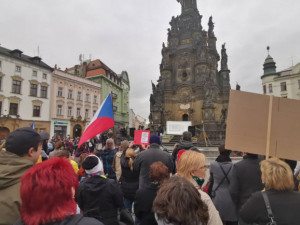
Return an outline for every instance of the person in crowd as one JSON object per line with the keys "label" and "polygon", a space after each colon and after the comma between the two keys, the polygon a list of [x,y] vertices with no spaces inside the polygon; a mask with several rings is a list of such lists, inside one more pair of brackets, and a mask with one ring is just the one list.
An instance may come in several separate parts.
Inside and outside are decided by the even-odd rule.
{"label": "person in crowd", "polygon": [[174,176],[164,182],[163,182],[158,192],[153,204],[153,210],[155,214],[158,225],[204,225],[208,224],[209,214],[207,206],[201,198],[200,194],[194,186],[190,182],[183,178],[179,176]]}
{"label": "person in crowd", "polygon": [[138,154],[135,160],[134,159],[133,166],[134,170],[139,171],[139,188],[145,188],[152,183],[149,177],[149,169],[151,164],[155,162],[160,161],[168,167],[170,173],[173,171],[174,167],[173,160],[172,162],[172,157],[167,152],[163,151],[162,151],[160,147],[161,143],[160,137],[156,135],[152,135],[149,141],[150,145],[149,149]]}
{"label": "person in crowd", "polygon": [[21,203],[20,192],[20,179],[22,175],[36,163],[41,154],[42,148],[42,141],[40,135],[34,130],[30,128],[24,127],[26,128],[20,128],[10,133],[6,138],[6,150],[0,151],[0,224],[12,224],[20,218],[20,207]]}
{"label": "person in crowd", "polygon": [[300,207],[300,193],[293,191],[294,185],[293,174],[291,169],[288,164],[281,160],[277,158],[271,158],[261,162],[261,179],[264,184],[265,188],[264,193],[260,191],[255,192],[245,203],[242,207],[240,211],[240,216],[244,222],[248,223],[265,224],[269,224],[270,220],[268,216],[267,208],[263,196],[265,193],[269,201],[270,207],[276,224],[300,225],[300,215],[299,211]]}
{"label": "person in crowd", "polygon": [[55,156],[57,152],[59,152],[63,146],[63,142],[62,142],[59,141],[55,143],[55,146],[53,151],[49,153],[49,158],[51,158]]}
{"label": "person in crowd", "polygon": [[219,155],[215,162],[210,163],[210,195],[214,204],[216,208],[219,212],[221,218],[226,225],[238,225],[238,221],[236,208],[233,202],[229,191],[229,187],[230,183],[233,164],[230,157],[231,150],[225,149],[225,145],[223,144],[219,146]]}
{"label": "person in crowd", "polygon": [[47,145],[47,150],[48,148],[47,154],[49,155],[51,151],[55,150],[54,149],[54,144],[52,140],[50,139],[49,138]]}
{"label": "person in crowd", "polygon": [[129,146],[129,142],[127,140],[123,140],[125,141],[122,141],[118,152],[116,153],[114,157],[112,166],[113,170],[116,174],[117,181],[118,179],[119,181],[122,173],[121,162],[121,156],[124,150],[126,150]]}
{"label": "person in crowd", "polygon": [[88,153],[87,147],[86,143],[83,143],[77,150],[75,154],[75,161],[79,161],[78,160],[81,154],[86,153]]}
{"label": "person in crowd", "polygon": [[105,177],[103,171],[103,165],[101,161],[96,155],[90,155],[85,158],[81,166],[85,169],[85,173],[89,176],[79,185],[78,191],[77,198],[78,205],[83,212],[83,215],[95,218],[102,222],[106,225],[118,225],[118,209],[124,208],[122,192],[116,181]]}
{"label": "person in crowd", "polygon": [[[120,180],[120,186],[123,194],[125,207],[127,208],[129,212],[132,212],[132,206],[136,193],[137,190],[139,186],[139,174],[138,172],[133,170],[133,166],[132,165],[134,160],[136,156],[134,149],[130,148],[128,148],[123,151],[121,158],[121,166],[122,172]],[[121,149],[122,147],[122,143],[120,147]]]}
{"label": "person in crowd", "polygon": [[71,154],[69,150],[67,150],[69,148],[67,148],[64,150],[62,150],[56,153],[55,157],[63,157],[69,160],[70,164],[71,164],[73,169],[76,175],[78,173],[79,167],[78,169],[78,165],[73,159],[72,161],[72,157]]}
{"label": "person in crowd", "polygon": [[103,150],[101,150],[99,155],[96,156],[100,156],[103,162],[104,170],[104,171],[108,178],[116,180],[116,174],[113,169],[112,166],[114,157],[117,152],[117,150],[114,144],[114,140],[112,139],[107,139],[106,146]]}
{"label": "person in crowd", "polygon": [[153,202],[156,196],[158,190],[162,182],[169,178],[170,175],[168,167],[166,166],[161,162],[154,162],[150,167],[149,175],[151,182],[151,184],[145,188],[140,189],[137,191],[134,203],[134,212],[137,219],[136,220],[138,225],[157,225],[154,214],[152,210]]}
{"label": "person in crowd", "polygon": [[202,201],[204,201],[208,208],[209,218],[207,225],[221,225],[223,224],[220,217],[219,213],[216,209],[211,199],[208,195],[208,194],[202,191],[201,188],[205,180],[207,167],[206,164],[206,160],[205,155],[199,152],[195,151],[185,151],[180,157],[178,161],[177,168],[177,174],[191,182],[198,190],[201,196]]}
{"label": "person in crowd", "polygon": [[[238,162],[233,165],[230,183],[229,188],[232,199],[235,205],[238,212],[241,208],[241,207],[247,200],[251,195],[253,193],[257,191],[261,191],[263,189],[263,185],[261,179],[261,173],[259,164],[261,160],[259,158],[257,154],[247,153],[240,162]],[[244,225],[245,223],[239,218],[239,224]]]}
{"label": "person in crowd", "polygon": [[192,133],[188,131],[184,131],[182,137],[180,141],[175,147],[172,153],[172,157],[175,167],[174,173],[176,172],[177,156],[179,151],[182,150],[189,150],[193,147],[192,138]]}
{"label": "person in crowd", "polygon": [[42,145],[42,150],[41,154],[42,160],[43,161],[47,160],[49,158],[47,152],[48,154],[48,141],[50,136],[47,132],[43,131],[42,131],[39,133],[43,142]]}
{"label": "person in crowd", "polygon": [[79,180],[86,175],[85,174],[83,167],[82,169],[82,163],[84,160],[88,155],[87,153],[82,153],[84,154],[81,154],[78,160],[78,167],[79,169],[77,173]]}
{"label": "person in crowd", "polygon": [[22,202],[21,211],[21,219],[14,225],[56,225],[58,224],[71,225],[75,224],[80,225],[102,225],[104,224],[93,218],[88,218],[84,217],[80,214],[76,216],[76,210],[77,206],[74,199],[77,187],[78,187],[78,181],[69,162],[63,158],[54,157],[42,163],[35,165],[24,174],[21,179],[21,190],[20,188]]}
{"label": "person in crowd", "polygon": [[8,135],[10,132],[10,130],[6,127],[0,127],[0,151],[3,150],[5,150],[5,140]]}
{"label": "person in crowd", "polygon": [[104,148],[106,144],[106,142],[108,138],[108,137],[106,132],[103,132],[100,137],[101,145],[102,143],[102,148]]}

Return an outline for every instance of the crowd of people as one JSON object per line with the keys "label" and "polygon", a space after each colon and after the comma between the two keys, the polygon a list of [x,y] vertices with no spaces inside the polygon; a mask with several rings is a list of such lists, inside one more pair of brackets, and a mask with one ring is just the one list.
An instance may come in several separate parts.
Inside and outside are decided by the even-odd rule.
{"label": "crowd of people", "polygon": [[219,156],[209,165],[203,152],[193,145],[191,133],[187,131],[183,133],[181,141],[175,145],[172,154],[163,149],[160,135],[151,135],[148,146],[140,145],[124,140],[117,147],[111,137],[103,135],[100,139],[94,138],[78,147],[78,140],[67,137],[63,139],[50,138],[46,132],[38,133],[30,128],[20,128],[8,134],[0,149],[0,225],[69,225],[73,224],[110,225],[212,225],[277,224],[300,225],[300,203],[299,182],[300,178],[299,165],[296,161],[273,158],[266,159],[262,156],[248,153],[239,162],[233,163],[230,157],[232,152],[223,145],[219,146]]}

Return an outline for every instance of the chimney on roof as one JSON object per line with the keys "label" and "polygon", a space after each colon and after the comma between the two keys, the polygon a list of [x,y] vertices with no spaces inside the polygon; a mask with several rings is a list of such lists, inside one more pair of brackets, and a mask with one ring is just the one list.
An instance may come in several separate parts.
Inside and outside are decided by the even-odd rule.
{"label": "chimney on roof", "polygon": [[82,76],[85,77],[86,77],[87,73],[87,62],[83,62],[83,70],[82,74],[83,72]]}

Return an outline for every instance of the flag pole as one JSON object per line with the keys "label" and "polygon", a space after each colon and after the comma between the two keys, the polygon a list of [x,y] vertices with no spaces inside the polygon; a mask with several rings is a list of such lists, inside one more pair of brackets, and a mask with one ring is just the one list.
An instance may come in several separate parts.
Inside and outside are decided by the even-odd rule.
{"label": "flag pole", "polygon": [[[114,123],[113,132],[113,137],[114,143],[116,146],[116,136],[115,125]],[[113,93],[111,90],[111,95],[112,109],[114,111],[113,105],[114,107],[113,102],[113,95],[112,97]]]}

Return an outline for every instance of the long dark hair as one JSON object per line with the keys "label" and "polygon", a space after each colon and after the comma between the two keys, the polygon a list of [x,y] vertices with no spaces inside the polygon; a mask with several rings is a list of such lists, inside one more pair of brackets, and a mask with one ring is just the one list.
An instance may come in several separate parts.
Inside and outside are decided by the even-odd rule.
{"label": "long dark hair", "polygon": [[200,194],[196,188],[190,182],[183,178],[179,176],[174,176],[169,179],[165,180],[161,185],[153,204],[153,210],[157,215],[158,219],[163,221],[167,223],[183,225],[197,225],[201,224],[206,225],[209,217],[207,205],[201,200]]}

